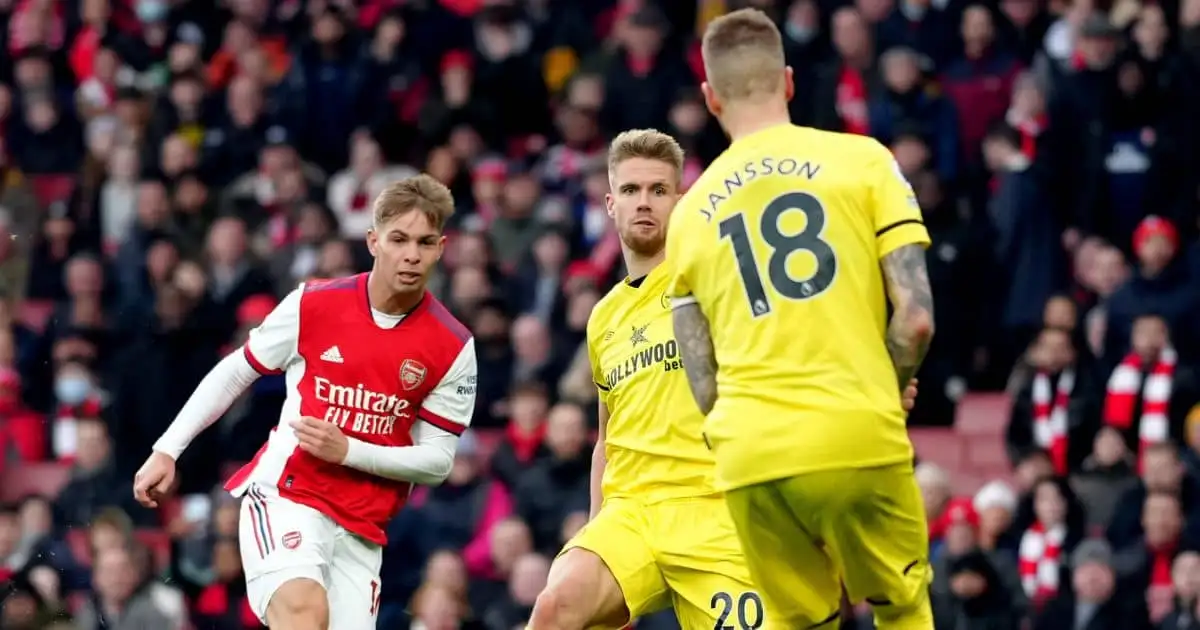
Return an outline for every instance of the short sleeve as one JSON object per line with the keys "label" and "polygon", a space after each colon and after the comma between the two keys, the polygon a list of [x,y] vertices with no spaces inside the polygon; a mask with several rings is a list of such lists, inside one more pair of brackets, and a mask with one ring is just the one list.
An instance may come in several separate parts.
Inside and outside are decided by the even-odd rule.
{"label": "short sleeve", "polygon": [[587,353],[593,382],[597,389],[599,399],[607,405],[607,397],[609,390],[597,357],[594,339],[589,333],[586,342]]}
{"label": "short sleeve", "polygon": [[902,173],[897,162],[883,146],[876,144],[880,154],[871,174],[873,181],[871,205],[878,253],[880,258],[905,245],[914,244],[925,246],[930,245],[930,238],[923,223],[921,210],[912,187]]}
{"label": "short sleeve", "polygon": [[426,397],[417,416],[425,422],[455,435],[461,435],[469,426],[474,412],[477,384],[477,363],[474,339],[468,339],[450,367],[437,385]]}
{"label": "short sleeve", "polygon": [[297,357],[297,349],[299,326],[300,302],[303,289],[303,284],[285,297],[267,316],[260,325],[250,331],[248,340],[243,347],[244,356],[251,366],[262,375],[278,374],[284,371]]}
{"label": "short sleeve", "polygon": [[667,231],[665,265],[669,276],[666,293],[673,305],[694,302],[692,284],[689,274],[692,268],[692,249],[695,239],[688,238],[688,216],[685,212],[682,198],[672,217],[670,226]]}

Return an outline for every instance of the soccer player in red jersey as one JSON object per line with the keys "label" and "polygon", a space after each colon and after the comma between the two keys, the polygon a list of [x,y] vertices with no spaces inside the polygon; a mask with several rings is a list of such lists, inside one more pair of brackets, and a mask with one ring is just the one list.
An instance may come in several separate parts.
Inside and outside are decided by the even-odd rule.
{"label": "soccer player in red jersey", "polygon": [[243,498],[239,539],[250,603],[258,617],[274,630],[374,629],[379,597],[379,573],[385,525],[406,502],[413,484],[438,484],[450,473],[459,436],[469,424],[474,407],[477,371],[474,343],[470,334],[425,287],[444,246],[443,226],[454,209],[449,189],[423,174],[391,184],[373,203],[374,222],[366,240],[375,262],[370,273],[302,284],[279,304],[239,350],[224,358],[201,382],[135,477],[134,494],[142,504],[154,508],[173,485],[176,458],[200,432],[213,423],[260,375],[284,373],[288,391],[278,427],[252,461],[232,476],[225,488]]}

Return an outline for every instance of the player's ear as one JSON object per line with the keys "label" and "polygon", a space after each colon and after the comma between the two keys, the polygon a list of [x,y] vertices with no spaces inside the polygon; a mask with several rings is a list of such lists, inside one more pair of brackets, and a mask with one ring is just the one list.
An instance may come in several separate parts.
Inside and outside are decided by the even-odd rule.
{"label": "player's ear", "polygon": [[443,235],[439,237],[437,246],[438,250],[436,259],[440,260],[444,253],[445,247],[447,240],[447,236]]}
{"label": "player's ear", "polygon": [[715,93],[712,89],[709,83],[706,81],[701,83],[701,89],[707,110],[714,116],[720,117],[721,105]]}
{"label": "player's ear", "polygon": [[365,237],[368,250],[373,257],[376,255],[376,251],[378,236],[374,228],[369,228]]}
{"label": "player's ear", "polygon": [[788,102],[789,102],[793,99],[795,90],[794,77],[794,72],[791,66],[785,66],[784,79],[785,96]]}
{"label": "player's ear", "polygon": [[605,202],[607,213],[609,217],[615,219],[615,209],[614,198],[611,193],[605,193]]}

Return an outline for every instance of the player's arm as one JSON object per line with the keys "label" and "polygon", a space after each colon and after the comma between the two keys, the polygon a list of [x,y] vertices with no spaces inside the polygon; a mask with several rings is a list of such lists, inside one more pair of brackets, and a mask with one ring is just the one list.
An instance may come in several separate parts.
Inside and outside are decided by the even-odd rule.
{"label": "player's arm", "polygon": [[709,323],[694,298],[689,297],[681,298],[672,299],[672,314],[674,333],[691,391],[702,413],[707,414],[712,410],[717,398],[717,363]]}
{"label": "player's arm", "polygon": [[884,282],[893,311],[886,335],[886,344],[897,373],[899,387],[903,391],[917,372],[934,335],[934,319],[933,302],[925,259],[925,248],[931,243],[914,193],[894,160],[884,147],[877,144],[879,159],[875,169],[872,190],[876,240]]}
{"label": "player's arm", "polygon": [[589,519],[594,518],[599,511],[603,502],[602,483],[607,461],[605,448],[606,438],[606,429],[609,417],[609,411],[605,402],[601,399],[598,403],[598,437],[593,451],[590,475],[590,500]]}
{"label": "player's arm", "polygon": [[595,343],[597,338],[594,334],[598,327],[594,320],[595,312],[589,319],[587,335],[585,342],[593,383],[597,389],[598,401],[598,436],[593,450],[590,474],[590,491],[589,518],[594,518],[603,504],[603,478],[607,463],[606,450],[606,431],[610,414],[607,397],[610,390],[603,376],[603,371],[598,361]]}
{"label": "player's arm", "polygon": [[154,445],[152,450],[176,459],[199,434],[219,419],[228,409],[261,375],[278,374],[296,357],[300,296],[304,287],[299,287],[283,299],[259,326],[252,330],[247,341],[241,348],[222,359],[202,380],[164,433]]}
{"label": "player's arm", "polygon": [[[707,414],[714,406],[717,396],[717,364],[709,324],[692,292],[694,261],[702,244],[695,231],[689,229],[701,217],[692,209],[691,196],[686,194],[676,207],[666,241],[666,263],[669,267],[670,279],[667,293],[671,300],[674,333],[691,391],[702,413]],[[700,188],[694,185],[693,191]]]}
{"label": "player's arm", "polygon": [[477,366],[474,340],[470,338],[460,351],[454,362],[438,384],[426,398],[417,414],[418,422],[413,425],[413,446],[387,446],[373,444],[347,436],[347,448],[342,464],[377,476],[395,480],[430,485],[439,484],[447,478],[453,465],[459,437],[469,425],[474,410],[477,382]]}
{"label": "player's arm", "polygon": [[934,328],[933,301],[926,267],[924,247],[920,245],[905,245],[885,256],[881,262],[888,295],[894,311],[887,329],[886,342],[889,353],[895,366],[900,387],[904,388],[916,374],[932,340]]}

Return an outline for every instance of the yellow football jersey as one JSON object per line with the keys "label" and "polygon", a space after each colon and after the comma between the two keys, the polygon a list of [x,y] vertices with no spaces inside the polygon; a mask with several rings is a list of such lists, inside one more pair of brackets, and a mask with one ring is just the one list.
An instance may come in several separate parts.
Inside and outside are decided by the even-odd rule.
{"label": "yellow football jersey", "polygon": [[879,259],[904,244],[930,244],[914,194],[888,150],[873,139],[788,125],[769,128],[738,140],[710,166],[675,208],[668,229],[667,264],[672,273],[669,295],[680,300],[694,299],[710,322],[718,368],[718,400],[705,422],[705,436],[715,449],[717,487],[723,490],[819,470],[891,464],[912,458],[896,374],[885,345],[887,302]]}
{"label": "yellow football jersey", "polygon": [[661,264],[639,282],[621,281],[595,307],[587,325],[587,345],[595,382],[610,414],[605,434],[607,462],[602,484],[604,498],[628,497],[647,502],[676,498],[701,496],[715,493],[712,476],[713,459],[701,437],[703,416],[692,398],[673,333],[669,301],[666,291],[669,275]]}

